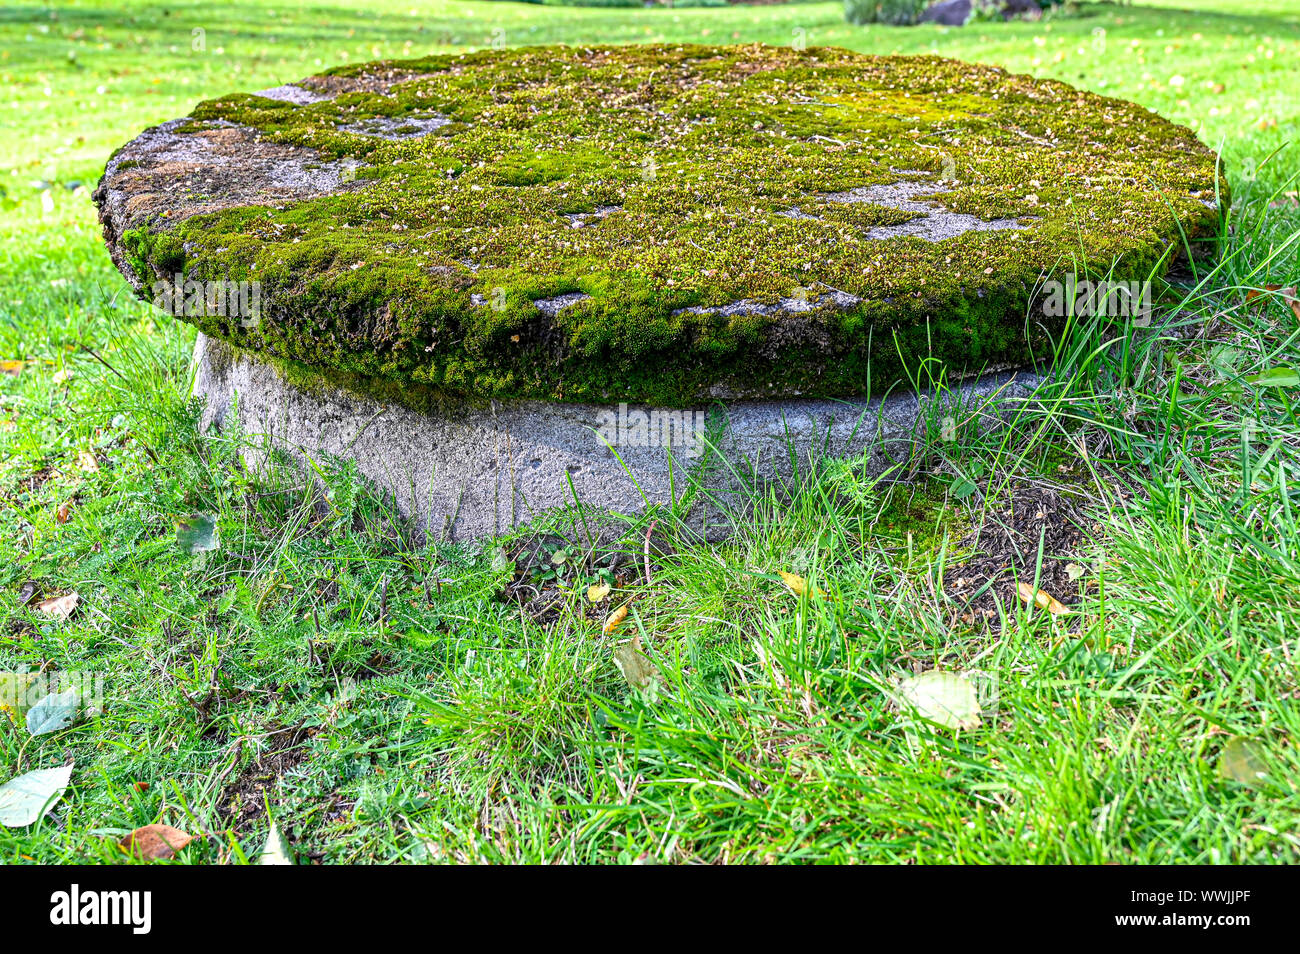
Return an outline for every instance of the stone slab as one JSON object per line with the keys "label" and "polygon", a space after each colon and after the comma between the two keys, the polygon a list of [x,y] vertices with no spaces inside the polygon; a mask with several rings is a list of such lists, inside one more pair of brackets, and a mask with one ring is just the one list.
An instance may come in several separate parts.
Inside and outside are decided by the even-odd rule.
{"label": "stone slab", "polygon": [[[355,460],[359,472],[432,538],[457,541],[490,536],[530,523],[552,508],[573,505],[575,494],[585,507],[631,513],[682,498],[691,474],[724,506],[738,506],[745,498],[736,491],[758,481],[790,475],[796,464],[820,456],[848,458],[867,453],[866,467],[877,472],[908,454],[918,424],[934,396],[907,392],[869,400],[821,400],[745,401],[678,409],[523,401],[494,401],[434,415],[337,389],[297,387],[272,366],[200,334],[195,348],[195,394],[207,399],[203,425],[229,426],[235,416],[256,447],[248,463],[258,465],[271,447],[320,461],[325,456]],[[1041,378],[1029,372],[1004,371],[956,385],[944,400],[967,407],[990,405],[1029,394]],[[720,514],[707,504],[708,516],[716,524]]]}

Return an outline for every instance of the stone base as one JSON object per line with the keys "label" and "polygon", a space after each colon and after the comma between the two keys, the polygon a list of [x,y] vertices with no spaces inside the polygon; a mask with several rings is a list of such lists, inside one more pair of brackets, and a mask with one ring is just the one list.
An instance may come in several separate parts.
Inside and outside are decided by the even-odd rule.
{"label": "stone base", "polygon": [[[320,383],[308,390],[287,381],[277,369],[200,334],[196,344],[195,394],[207,400],[202,424],[222,426],[233,412],[255,446],[245,456],[255,467],[272,447],[317,460],[327,455],[355,461],[359,471],[434,539],[463,540],[502,533],[535,520],[549,509],[574,505],[627,513],[682,500],[693,480],[711,509],[757,479],[786,476],[816,457],[855,457],[869,450],[868,466],[878,470],[906,456],[931,396],[902,393],[869,400],[740,401],[686,410],[518,401],[425,414]],[[1029,393],[1040,378],[1024,371],[992,374],[954,386],[942,400],[971,409]]]}

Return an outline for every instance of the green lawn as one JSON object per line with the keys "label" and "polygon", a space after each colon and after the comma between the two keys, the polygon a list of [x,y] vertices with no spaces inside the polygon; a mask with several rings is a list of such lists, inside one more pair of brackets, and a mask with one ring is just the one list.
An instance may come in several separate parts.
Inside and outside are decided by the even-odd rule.
{"label": "green lawn", "polygon": [[[0,830],[0,861],[120,861],[113,837],[159,820],[197,835],[182,860],[230,863],[257,854],[273,813],[302,861],[811,861],[1240,863],[1300,861],[1299,712],[1300,422],[1296,417],[1299,314],[1284,295],[1249,290],[1300,282],[1300,210],[1295,199],[1300,98],[1300,0],[1246,5],[1216,0],[1086,6],[1083,17],[959,29],[852,27],[830,3],[716,9],[624,10],[471,2],[321,2],[311,6],[240,3],[78,3],[0,9],[0,568],[0,669],[103,674],[103,710],[40,738],[0,717],[0,779],[76,760],[66,797],[36,826]],[[668,41],[792,43],[798,39],[874,52],[932,53],[994,63],[1141,102],[1222,147],[1235,204],[1221,260],[1164,289],[1155,333],[1081,325],[1060,345],[1062,374],[1043,402],[1016,408],[1010,428],[993,429],[977,408],[935,425],[895,483],[871,482],[847,462],[820,462],[793,485],[755,498],[755,513],[724,548],[690,544],[671,513],[660,513],[649,582],[641,565],[646,518],[627,518],[616,591],[595,608],[584,597],[594,573],[582,531],[555,524],[542,556],[566,548],[561,605],[541,614],[526,587],[546,585],[510,539],[474,547],[414,546],[401,525],[342,468],[324,467],[326,494],[287,471],[245,472],[238,435],[199,434],[187,389],[191,330],[134,301],[104,252],[89,191],[114,147],[209,96],[283,83],[337,64],[490,44]],[[981,672],[986,718],[961,733],[918,720],[892,703],[894,681],[924,668]],[[987,566],[985,548],[1072,605],[1059,618],[986,593],[964,606]],[[636,632],[661,674],[653,691],[630,690],[614,661],[615,646]],[[178,546],[174,521],[194,512],[216,515],[219,549],[189,556]],[[1263,775],[1220,778],[1221,754],[1235,736],[1248,738]],[[50,620],[35,604],[75,590],[81,602],[68,621]],[[801,573],[828,595],[793,596],[776,571]],[[618,635],[601,636],[603,613],[636,597]]]}

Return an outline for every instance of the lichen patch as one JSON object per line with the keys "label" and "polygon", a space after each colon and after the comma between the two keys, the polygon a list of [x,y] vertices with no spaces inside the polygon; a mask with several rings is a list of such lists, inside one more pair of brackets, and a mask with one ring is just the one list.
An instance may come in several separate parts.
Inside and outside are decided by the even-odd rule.
{"label": "lichen patch", "polygon": [[599,221],[620,210],[622,206],[612,205],[605,205],[596,208],[588,213],[571,213],[564,215],[565,220],[569,223],[571,228],[584,228]]}
{"label": "lichen patch", "polygon": [[291,103],[295,105],[304,105],[334,98],[325,93],[312,90],[293,84],[283,84],[278,86],[256,91],[253,95],[272,100]]}
{"label": "lichen patch", "polygon": [[742,300],[719,306],[696,306],[680,310],[677,314],[716,315],[728,318],[740,316],[769,316],[806,313],[829,309],[847,309],[861,303],[862,299],[857,296],[836,290],[821,293],[800,289],[801,294],[791,297],[782,297],[771,303],[765,303],[753,300]]}
{"label": "lichen patch", "polygon": [[447,125],[450,121],[447,117],[434,115],[422,117],[416,116],[390,117],[386,116],[371,117],[338,126],[340,130],[360,135],[391,141],[419,138]]}
{"label": "lichen patch", "polygon": [[550,317],[555,317],[561,312],[576,305],[580,302],[590,299],[590,295],[579,292],[575,292],[533,301],[536,308],[544,314]]}
{"label": "lichen patch", "polygon": [[[1022,230],[1029,227],[1018,218],[1002,218],[987,220],[971,214],[952,212],[931,198],[951,191],[942,184],[911,181],[900,181],[895,183],[859,187],[822,196],[824,201],[840,204],[868,204],[893,210],[919,213],[916,217],[894,224],[874,226],[864,233],[864,238],[875,241],[908,236],[931,242],[943,242],[972,231]],[[819,217],[794,208],[781,214],[794,218],[816,219]]]}

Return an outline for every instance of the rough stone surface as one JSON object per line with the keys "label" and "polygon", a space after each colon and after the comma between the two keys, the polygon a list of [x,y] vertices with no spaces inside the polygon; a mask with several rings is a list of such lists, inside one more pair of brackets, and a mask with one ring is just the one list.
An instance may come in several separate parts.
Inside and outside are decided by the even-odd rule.
{"label": "rough stone surface", "polygon": [[446,117],[433,115],[431,116],[389,117],[370,117],[339,126],[340,130],[390,141],[419,138],[447,125],[449,121]]}
{"label": "rough stone surface", "polygon": [[326,93],[305,88],[295,84],[283,84],[278,86],[257,91],[253,95],[297,105],[303,105],[328,100],[332,97]]}
{"label": "rough stone surface", "polygon": [[672,407],[712,398],[851,397],[908,380],[922,363],[962,378],[1042,354],[1063,325],[1035,300],[1045,278],[1067,268],[1144,279],[1214,233],[1225,197],[1214,154],[1193,134],[1135,105],[998,69],[929,57],[871,57],[843,50],[673,45],[519,49],[350,66],[263,91],[205,101],[190,118],[147,131],[112,158],[96,196],[113,258],[142,296],[163,279],[259,283],[258,320],[199,309],[179,315],[205,333],[259,354],[386,385],[384,392],[419,410],[429,393],[463,399],[537,399],[597,405],[627,401]]}
{"label": "rough stone surface", "polygon": [[934,243],[941,242],[972,231],[1025,230],[1036,217],[984,219],[968,214],[955,212],[942,208],[934,197],[950,191],[940,183],[902,181],[885,185],[863,187],[825,195],[825,201],[840,204],[856,204],[863,203],[885,208],[918,213],[917,217],[896,225],[874,227],[866,232],[866,239],[880,240],[909,235]]}
{"label": "rough stone surface", "polygon": [[[742,401],[727,405],[723,414],[705,405],[681,409],[512,401],[428,414],[328,387],[303,387],[290,383],[273,367],[201,335],[196,346],[196,394],[206,398],[205,425],[229,426],[236,407],[240,426],[256,448],[250,461],[255,467],[270,447],[319,461],[326,456],[354,460],[362,476],[391,497],[404,515],[416,518],[421,531],[434,539],[463,540],[498,534],[531,522],[550,508],[572,506],[575,494],[585,507],[629,513],[682,496],[692,474],[708,492],[693,514],[708,536],[716,539],[726,531],[724,515],[713,503],[729,508],[744,504],[736,490],[752,480],[767,480],[791,473],[792,459],[808,463],[814,456],[849,457],[866,453],[867,467],[878,470],[907,454],[929,396],[903,393],[871,400]],[[1000,401],[1029,394],[1040,378],[1027,372],[1003,372],[961,384],[945,400],[967,407],[995,408]],[[667,446],[636,446],[639,415],[667,440]]]}
{"label": "rough stone surface", "polygon": [[[355,185],[348,182],[351,165],[346,159],[325,160],[313,149],[269,142],[248,127],[216,120],[200,130],[182,131],[185,120],[173,120],[145,131],[111,157],[95,193],[107,244],[115,264],[136,290],[145,295],[150,284],[132,263],[123,237],[134,228],[161,220],[177,220],[240,206],[292,202],[343,191]],[[152,277],[171,278],[164,271]]]}

